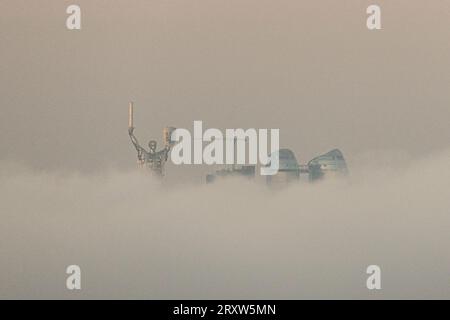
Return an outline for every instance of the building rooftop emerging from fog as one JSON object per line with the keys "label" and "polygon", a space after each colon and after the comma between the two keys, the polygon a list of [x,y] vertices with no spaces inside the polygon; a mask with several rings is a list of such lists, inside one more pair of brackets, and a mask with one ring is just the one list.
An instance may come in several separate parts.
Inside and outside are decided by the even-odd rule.
{"label": "building rooftop emerging from fog", "polygon": [[348,174],[348,170],[347,165],[342,153],[338,148],[333,150],[314,158],[308,162],[308,168],[310,180],[311,181],[317,180],[325,177],[336,176],[344,176]]}
{"label": "building rooftop emerging from fog", "polygon": [[[271,186],[280,186],[288,184],[292,182],[302,180],[311,182],[323,179],[327,179],[346,176],[348,172],[347,164],[342,153],[339,149],[334,149],[322,155],[315,157],[306,164],[299,164],[294,152],[286,147],[271,154],[271,156],[278,155],[279,163],[279,168],[277,174],[273,175],[269,175],[265,177],[267,184]],[[214,174],[208,174],[206,178],[207,183],[215,182],[216,178],[223,177],[238,176],[250,178],[255,177],[255,166],[230,166],[221,170],[217,170]],[[270,163],[266,165],[271,166]]]}

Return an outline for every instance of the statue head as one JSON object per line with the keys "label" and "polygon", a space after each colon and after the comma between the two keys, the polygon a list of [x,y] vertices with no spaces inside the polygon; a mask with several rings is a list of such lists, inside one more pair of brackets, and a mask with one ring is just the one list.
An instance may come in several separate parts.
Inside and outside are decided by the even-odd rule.
{"label": "statue head", "polygon": [[148,144],[150,151],[151,153],[152,151],[152,153],[156,151],[157,143],[155,140],[150,140]]}

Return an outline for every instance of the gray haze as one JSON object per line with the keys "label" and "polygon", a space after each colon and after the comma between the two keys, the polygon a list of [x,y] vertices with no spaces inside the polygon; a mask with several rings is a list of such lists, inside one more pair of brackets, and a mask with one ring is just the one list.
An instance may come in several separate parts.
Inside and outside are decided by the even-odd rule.
{"label": "gray haze", "polygon": [[133,167],[135,157],[126,132],[128,100],[136,101],[136,133],[143,142],[153,137],[160,141],[162,128],[167,125],[191,128],[193,120],[204,120],[205,126],[223,128],[246,127],[281,128],[281,145],[293,148],[302,162],[333,147],[340,147],[348,157],[370,150],[400,149],[414,157],[449,147],[450,85],[450,1],[375,1],[382,6],[383,31],[373,32],[367,31],[365,8],[374,1],[350,1],[188,0],[76,1],[82,7],[82,31],[69,31],[65,28],[66,8],[73,1],[42,1],[9,0],[0,2],[0,98],[1,114],[0,157],[41,169],[70,169],[90,171],[113,164],[120,167]]}
{"label": "gray haze", "polygon": [[[72,1],[40,0],[2,0],[0,10],[0,298],[450,298],[450,198],[450,142],[450,1],[390,1],[204,0],[115,0],[77,1],[82,10],[82,31],[69,31],[65,28],[66,8]],[[281,145],[292,149],[301,163],[338,146],[349,161],[351,175],[348,181],[293,186],[280,192],[271,192],[260,182],[231,181],[211,186],[199,185],[203,177],[197,168],[166,166],[169,183],[161,185],[135,169],[136,155],[127,135],[127,101],[135,100],[136,134],[143,143],[154,137],[161,143],[162,128],[167,125],[191,129],[193,120],[203,120],[206,127],[229,128],[280,128]],[[82,291],[73,293],[65,290],[66,266],[79,263],[83,273]],[[365,287],[367,265],[376,263],[382,267],[382,291],[370,293]],[[381,5],[383,31],[369,32],[365,25],[367,6],[375,2]]]}
{"label": "gray haze", "polygon": [[[2,221],[0,225],[0,298],[236,298],[294,299],[300,298],[450,298],[449,212],[450,168],[450,151],[429,156],[405,165],[380,168],[370,165],[355,168],[349,181],[299,185],[272,193],[264,185],[243,181],[231,181],[217,185],[163,188],[138,172],[111,172],[95,176],[35,173],[12,166],[0,171],[0,185]],[[65,267],[77,263],[82,269],[82,291],[69,292],[65,287]],[[382,290],[374,293],[366,289],[366,266],[377,263],[382,269]]]}

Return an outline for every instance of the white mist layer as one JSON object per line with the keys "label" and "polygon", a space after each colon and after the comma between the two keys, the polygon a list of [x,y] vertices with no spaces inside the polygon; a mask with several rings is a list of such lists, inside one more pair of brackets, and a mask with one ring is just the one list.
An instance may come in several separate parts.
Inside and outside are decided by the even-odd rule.
{"label": "white mist layer", "polygon": [[[314,184],[298,184],[274,193],[264,185],[242,180],[230,180],[210,185],[161,186],[140,172],[109,172],[101,176],[41,174],[19,168],[5,167],[0,175],[0,298],[146,298],[150,299],[245,298],[275,299],[326,298],[450,298],[450,151],[409,163],[403,168],[398,164],[388,169],[371,166],[352,168],[352,176],[346,181],[325,182]],[[65,287],[65,268],[72,264],[80,265],[82,272],[82,291],[68,291]],[[382,272],[382,291],[366,290],[366,267],[372,264],[380,265]]]}

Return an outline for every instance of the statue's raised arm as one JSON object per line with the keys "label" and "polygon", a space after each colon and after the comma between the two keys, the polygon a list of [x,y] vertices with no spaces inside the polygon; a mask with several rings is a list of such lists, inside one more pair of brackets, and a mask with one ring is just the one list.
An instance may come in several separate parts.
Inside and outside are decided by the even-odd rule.
{"label": "statue's raised arm", "polygon": [[143,161],[145,160],[145,156],[144,156],[147,152],[139,143],[139,142],[135,136],[134,133],[134,129],[135,128],[131,127],[128,129],[129,137],[130,135],[130,139],[136,150],[138,154],[138,159],[139,161]]}
{"label": "statue's raised arm", "polygon": [[134,134],[133,117],[133,102],[130,102],[129,107],[129,116],[128,127],[128,131],[130,138],[131,141],[134,146],[135,147],[138,154],[138,160],[142,162],[146,161],[145,160],[145,156],[147,152],[139,143],[138,139],[136,138]]}

